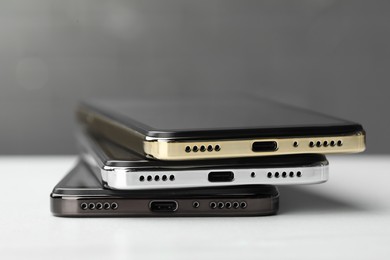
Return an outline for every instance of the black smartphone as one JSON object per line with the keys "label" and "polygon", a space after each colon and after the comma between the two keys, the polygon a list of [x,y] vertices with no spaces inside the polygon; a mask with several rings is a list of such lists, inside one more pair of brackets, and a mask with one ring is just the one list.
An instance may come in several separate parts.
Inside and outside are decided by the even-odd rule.
{"label": "black smartphone", "polygon": [[162,160],[180,160],[245,157],[272,155],[312,153],[345,153],[360,152],[365,149],[365,132],[360,124],[263,99],[245,96],[237,96],[224,98],[192,97],[174,99],[166,98],[137,100],[127,99],[96,99],[86,101],[80,104],[77,113],[79,121],[89,129],[127,148],[147,157]]}
{"label": "black smartphone", "polygon": [[51,194],[51,211],[55,216],[68,217],[115,217],[136,216],[155,217],[196,216],[259,216],[276,214],[279,206],[279,194],[277,188],[271,185],[260,185],[208,188],[131,191],[117,191],[103,188],[101,180],[90,170],[86,164],[80,161],[54,188]]}

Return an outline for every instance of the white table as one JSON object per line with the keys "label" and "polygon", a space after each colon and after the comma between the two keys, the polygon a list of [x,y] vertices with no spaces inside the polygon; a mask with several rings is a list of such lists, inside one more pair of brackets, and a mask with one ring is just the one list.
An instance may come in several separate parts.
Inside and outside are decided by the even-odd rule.
{"label": "white table", "polygon": [[345,155],[329,157],[331,169],[330,179],[326,184],[308,186],[280,187],[281,197],[281,207],[278,215],[268,217],[202,218],[61,218],[52,216],[49,209],[49,195],[53,187],[75,163],[77,157],[0,157],[1,174],[0,223],[0,259],[62,259],[71,260],[84,258],[112,260],[117,259],[192,259],[196,260],[207,259],[312,259],[390,259],[390,156]]}

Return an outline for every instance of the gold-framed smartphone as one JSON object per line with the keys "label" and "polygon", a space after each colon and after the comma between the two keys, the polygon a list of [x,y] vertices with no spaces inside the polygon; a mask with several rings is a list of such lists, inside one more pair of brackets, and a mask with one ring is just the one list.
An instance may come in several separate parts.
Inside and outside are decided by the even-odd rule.
{"label": "gold-framed smartphone", "polygon": [[163,160],[183,160],[229,158],[309,153],[319,153],[323,154],[338,153],[357,153],[365,150],[365,131],[360,124],[268,100],[251,97],[226,97],[222,99],[188,97],[179,99],[167,98],[135,100],[131,99],[96,99],[82,102],[77,109],[77,119],[89,130],[105,137],[116,143],[148,158]]}

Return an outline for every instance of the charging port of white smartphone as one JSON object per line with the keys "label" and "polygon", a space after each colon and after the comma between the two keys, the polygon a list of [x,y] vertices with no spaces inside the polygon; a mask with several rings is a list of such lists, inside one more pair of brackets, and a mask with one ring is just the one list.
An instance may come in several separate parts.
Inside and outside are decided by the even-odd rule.
{"label": "charging port of white smartphone", "polygon": [[229,182],[233,181],[234,177],[234,173],[230,171],[223,171],[219,172],[211,172],[208,174],[208,178],[209,182]]}

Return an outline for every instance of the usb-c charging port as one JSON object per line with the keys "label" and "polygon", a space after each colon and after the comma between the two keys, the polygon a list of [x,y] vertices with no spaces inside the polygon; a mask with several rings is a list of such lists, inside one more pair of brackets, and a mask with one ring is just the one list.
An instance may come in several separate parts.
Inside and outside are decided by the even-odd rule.
{"label": "usb-c charging port", "polygon": [[252,151],[255,152],[269,152],[276,151],[277,149],[277,142],[273,141],[262,141],[258,142],[254,142],[252,145]]}
{"label": "usb-c charging port", "polygon": [[229,182],[233,181],[234,177],[234,173],[229,171],[225,171],[221,172],[210,172],[208,175],[208,180],[211,182]]}
{"label": "usb-c charging port", "polygon": [[149,205],[151,211],[156,212],[172,212],[176,211],[178,207],[178,203],[175,201],[151,201]]}

